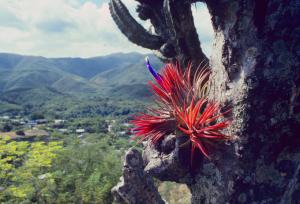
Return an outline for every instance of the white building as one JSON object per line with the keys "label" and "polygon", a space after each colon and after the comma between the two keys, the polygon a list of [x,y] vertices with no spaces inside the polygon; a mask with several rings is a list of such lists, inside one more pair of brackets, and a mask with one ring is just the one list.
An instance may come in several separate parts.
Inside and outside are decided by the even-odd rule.
{"label": "white building", "polygon": [[59,132],[64,133],[68,132],[68,129],[58,129]]}
{"label": "white building", "polygon": [[76,131],[76,133],[81,134],[85,132],[85,129],[76,129],[75,133]]}
{"label": "white building", "polygon": [[0,118],[4,120],[9,120],[11,118],[8,116],[1,116]]}
{"label": "white building", "polygon": [[65,120],[60,119],[56,119],[55,121],[54,119],[54,123],[57,125],[65,123]]}
{"label": "white building", "polygon": [[108,132],[112,132],[113,125],[109,124],[111,125],[108,125]]}

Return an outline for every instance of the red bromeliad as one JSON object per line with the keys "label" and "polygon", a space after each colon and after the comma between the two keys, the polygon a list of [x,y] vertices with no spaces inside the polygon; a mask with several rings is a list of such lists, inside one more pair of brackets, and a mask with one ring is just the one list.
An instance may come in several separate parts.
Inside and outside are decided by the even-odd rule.
{"label": "red bromeliad", "polygon": [[224,129],[230,124],[230,121],[225,119],[224,116],[225,112],[221,112],[219,104],[208,100],[207,95],[208,84],[210,72],[206,68],[198,69],[199,71],[194,74],[193,80],[191,80],[191,64],[183,72],[178,64],[168,64],[162,69],[161,74],[156,73],[147,59],[146,64],[149,70],[155,79],[156,83],[150,82],[150,86],[156,98],[157,108],[150,109],[148,114],[144,113],[136,116],[132,123],[135,127],[133,130],[135,134],[135,138],[140,138],[141,141],[148,140],[154,145],[167,135],[180,131],[189,138],[188,142],[191,142],[192,146],[191,153],[191,160],[192,162],[195,149],[199,149],[202,154],[208,158],[210,158],[205,146],[206,142],[219,140],[224,141],[231,138],[220,131]]}
{"label": "red bromeliad", "polygon": [[229,119],[221,122],[216,122],[219,118],[223,117],[224,113],[219,113],[220,111],[219,105],[215,103],[209,102],[205,99],[201,98],[195,105],[193,99],[190,105],[182,110],[178,110],[177,112],[181,122],[179,122],[177,127],[185,134],[189,136],[190,140],[192,143],[192,150],[191,155],[193,161],[193,156],[195,148],[197,148],[208,158],[210,158],[205,147],[204,143],[208,140],[229,140],[230,137],[220,132],[222,130],[226,128],[230,123]]}
{"label": "red bromeliad", "polygon": [[140,138],[141,141],[148,140],[152,142],[154,144],[158,142],[161,138],[174,132],[174,127],[176,127],[176,121],[167,113],[165,114],[161,111],[154,111],[153,109],[152,114],[148,114],[144,113],[139,115],[134,118],[136,119],[131,122],[135,127],[133,130],[135,133],[135,137],[133,138]]}

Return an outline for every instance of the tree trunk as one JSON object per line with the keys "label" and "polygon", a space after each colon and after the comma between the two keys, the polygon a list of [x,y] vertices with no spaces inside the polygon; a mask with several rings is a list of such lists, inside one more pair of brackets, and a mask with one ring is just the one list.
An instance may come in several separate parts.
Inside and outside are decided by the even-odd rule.
{"label": "tree trunk", "polygon": [[[184,149],[180,147],[180,138],[168,136],[164,139],[160,148],[156,149],[148,145],[144,151],[145,173],[160,179],[186,183],[192,191],[192,203],[283,203],[300,203],[300,40],[300,0],[201,0],[206,2],[211,15],[215,34],[215,41],[210,64],[212,71],[211,80],[210,98],[232,107],[232,124],[228,129],[228,135],[238,138],[232,142],[213,148],[213,161],[204,159],[198,162],[199,168],[195,171],[190,171],[184,163],[189,157]],[[152,9],[154,5],[159,6],[165,5],[160,9],[170,16],[175,11],[180,10],[173,0],[155,1],[147,1],[141,0],[145,13],[156,10]],[[170,17],[178,25],[189,17],[182,12],[179,19],[176,14]],[[121,4],[118,0],[112,0],[111,8],[118,11]],[[156,195],[156,190],[149,186],[149,195]],[[158,28],[165,28],[167,34],[171,28],[165,25]],[[189,4],[198,0],[182,1],[181,3]],[[176,55],[184,54],[189,59],[188,55],[179,50]],[[144,186],[142,178],[139,186]],[[143,194],[143,188],[137,188]],[[193,28],[186,32],[193,32]],[[162,202],[159,197],[157,202]],[[121,15],[116,12],[115,16]],[[188,36],[185,40],[189,40]]]}
{"label": "tree trunk", "polygon": [[210,97],[225,104],[230,104],[233,108],[233,123],[229,129],[229,134],[238,137],[236,141],[222,149],[216,150],[215,155],[216,160],[212,162],[206,161],[202,166],[193,183],[189,184],[192,194],[192,203],[300,203],[300,95],[300,0],[285,1],[273,0],[209,0],[207,5],[212,17],[213,26],[215,31],[215,39],[213,53],[210,62],[212,70],[212,84]]}

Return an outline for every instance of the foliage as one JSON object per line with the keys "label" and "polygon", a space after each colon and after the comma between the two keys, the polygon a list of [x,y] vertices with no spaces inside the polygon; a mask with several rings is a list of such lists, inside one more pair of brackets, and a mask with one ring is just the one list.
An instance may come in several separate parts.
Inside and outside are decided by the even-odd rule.
{"label": "foliage", "polygon": [[8,139],[0,139],[0,184],[3,189],[0,195],[0,201],[3,202],[5,201],[9,203],[19,203],[22,201],[32,202],[39,201],[46,201],[50,195],[49,189],[47,187],[54,182],[52,175],[49,171],[53,161],[57,156],[58,152],[62,151],[62,142],[51,142],[47,143],[43,142],[35,142],[35,143],[11,141]]}
{"label": "foliage", "polygon": [[[61,135],[57,133],[52,135],[51,140],[60,140],[60,142],[52,141],[48,143],[42,142],[35,142],[31,143],[22,141],[12,141],[8,139],[0,139],[0,168],[1,172],[0,179],[0,187],[4,189],[0,193],[0,202],[7,203],[30,203],[34,202],[43,203],[112,203],[112,197],[110,191],[113,186],[117,183],[121,174],[121,158],[125,150],[129,147],[128,138],[118,138],[110,134],[86,134],[83,138],[79,138],[75,135]],[[64,143],[64,148],[61,144]]]}
{"label": "foliage", "polygon": [[13,125],[11,123],[7,122],[4,122],[6,123],[0,124],[0,131],[7,132],[11,131],[13,129]]}
{"label": "foliage", "polygon": [[187,186],[184,184],[178,184],[174,182],[163,182],[159,184],[158,189],[158,190],[160,194],[164,200],[168,201],[169,204],[190,204],[191,202],[191,193]]}
{"label": "foliage", "polygon": [[[130,131],[127,123],[133,113],[145,111],[144,104],[148,103],[149,91],[145,87],[149,77],[139,54],[130,54],[122,56],[111,56],[84,60],[80,59],[49,59],[37,57],[14,56],[11,62],[5,62],[8,57],[0,53],[0,68],[3,61],[6,68],[11,67],[7,74],[0,73],[0,115],[10,116],[11,120],[0,121],[0,130],[6,125],[5,130],[19,133],[18,141],[0,139],[0,203],[112,203],[112,197],[110,191],[112,186],[116,185],[121,174],[121,159],[125,150],[132,146],[133,141],[129,142]],[[28,137],[21,132],[26,133],[28,126],[12,120],[18,119],[27,120],[45,118],[49,123],[36,126],[37,129],[46,130],[50,136],[40,137]],[[85,133],[81,135],[71,133],[80,128],[85,129]],[[66,121],[58,126],[54,125],[54,119],[62,119]],[[67,129],[62,134],[59,129]],[[107,127],[113,124],[110,132]],[[17,65],[23,69],[14,69]],[[98,91],[89,93],[90,89]],[[156,61],[158,67],[162,64]],[[89,69],[85,69],[87,62]],[[82,65],[79,61],[84,61]]]}
{"label": "foliage", "polygon": [[116,152],[113,146],[108,145],[109,143],[108,138],[104,138],[97,142],[89,142],[81,143],[75,140],[73,144],[66,148],[64,152],[58,158],[53,166],[53,174],[56,186],[55,191],[56,192],[53,196],[51,202],[56,203],[112,203],[112,198],[110,192],[111,188],[116,184],[121,174],[121,159],[120,161],[121,152]]}
{"label": "foliage", "polygon": [[[185,72],[178,64],[167,64],[162,70],[161,74],[156,73],[147,60],[147,65],[151,73],[155,79],[155,84],[150,81],[150,86],[156,98],[156,102],[159,108],[149,108],[149,114],[145,113],[138,115],[132,122],[135,126],[134,130],[137,138],[141,140],[148,140],[154,144],[158,143],[163,138],[168,135],[176,132],[178,136],[186,135],[189,141],[185,144],[191,144],[191,164],[195,150],[198,149],[205,157],[210,158],[206,149],[206,145],[211,142],[228,140],[231,138],[220,131],[224,129],[231,123],[224,116],[226,112],[222,112],[219,104],[214,101],[209,100],[207,94],[207,90],[209,82],[209,72],[207,68],[201,66],[194,74],[194,78],[192,78],[191,65],[185,68]],[[219,122],[220,118],[224,121]]]}
{"label": "foliage", "polygon": [[86,118],[76,118],[72,120],[65,125],[71,129],[78,129],[83,128],[89,133],[107,133],[108,125],[107,121],[104,118],[100,117],[90,117]]}
{"label": "foliage", "polygon": [[16,112],[16,113],[22,109],[19,105],[8,103],[0,101],[0,114],[2,113],[15,112]]}
{"label": "foliage", "polygon": [[32,120],[44,119],[45,118],[43,114],[38,112],[34,112],[33,114],[32,112],[30,119],[31,117],[31,121]]}

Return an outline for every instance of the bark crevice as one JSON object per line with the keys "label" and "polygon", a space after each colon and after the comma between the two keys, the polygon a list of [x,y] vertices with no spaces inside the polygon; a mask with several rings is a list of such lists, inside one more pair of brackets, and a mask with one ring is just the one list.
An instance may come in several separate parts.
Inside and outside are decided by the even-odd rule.
{"label": "bark crevice", "polygon": [[[175,175],[177,182],[187,183],[192,193],[192,203],[297,203],[300,199],[300,172],[299,168],[300,152],[300,139],[299,135],[300,119],[300,23],[300,4],[298,0],[285,1],[273,0],[252,1],[248,0],[239,1],[219,0],[207,1],[207,6],[212,18],[213,27],[215,31],[215,40],[210,65],[212,72],[212,81],[209,97],[224,104],[230,104],[233,108],[233,123],[227,133],[239,139],[215,150],[213,154],[213,160],[209,161],[204,159],[200,160],[198,171],[194,175],[188,171],[184,171]],[[171,180],[171,172],[177,172],[175,168],[186,168],[180,161],[180,152],[177,145],[169,154],[173,154],[172,160],[167,157],[159,157],[160,162],[155,163],[157,156],[147,156],[147,163],[152,163],[152,169],[156,169],[156,172],[166,164],[168,158],[170,169],[166,168],[160,173],[152,175],[162,179]],[[149,148],[145,150],[145,154],[152,154]]]}

